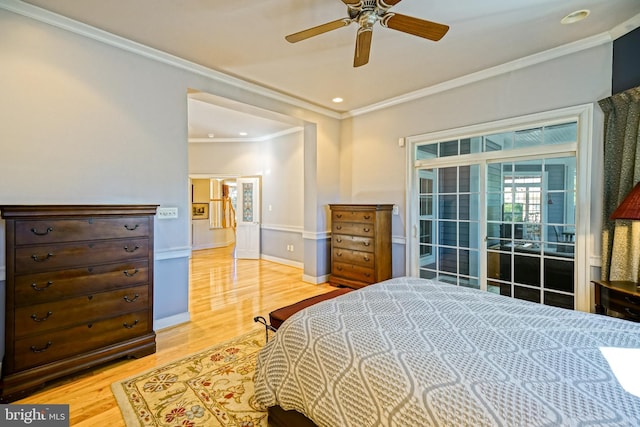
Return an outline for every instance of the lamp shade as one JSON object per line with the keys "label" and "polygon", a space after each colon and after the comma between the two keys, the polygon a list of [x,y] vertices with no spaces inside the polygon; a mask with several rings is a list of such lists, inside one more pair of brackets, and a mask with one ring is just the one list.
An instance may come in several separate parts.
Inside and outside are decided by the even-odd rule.
{"label": "lamp shade", "polygon": [[640,220],[640,183],[639,181],[631,191],[630,191],[622,202],[610,216],[610,220],[620,220],[624,219],[629,220]]}

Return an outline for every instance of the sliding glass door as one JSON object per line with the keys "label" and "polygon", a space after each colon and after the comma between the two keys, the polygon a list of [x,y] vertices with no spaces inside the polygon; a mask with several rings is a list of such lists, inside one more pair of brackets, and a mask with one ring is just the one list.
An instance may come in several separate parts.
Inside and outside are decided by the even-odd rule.
{"label": "sliding glass door", "polygon": [[[414,212],[410,216],[413,235],[408,253],[412,274],[461,286],[471,287],[544,304],[572,308],[578,307],[576,296],[577,270],[586,268],[585,257],[576,259],[576,249],[579,239],[577,223],[578,202],[578,120],[555,121],[534,126],[451,138],[417,140],[412,147],[413,181],[410,205]],[[582,281],[586,274],[580,273]]]}

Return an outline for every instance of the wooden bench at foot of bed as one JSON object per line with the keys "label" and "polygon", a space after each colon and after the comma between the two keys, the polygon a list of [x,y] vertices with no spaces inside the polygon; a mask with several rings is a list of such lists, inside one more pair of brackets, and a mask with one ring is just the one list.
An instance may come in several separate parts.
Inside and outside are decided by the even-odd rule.
{"label": "wooden bench at foot of bed", "polygon": [[[335,290],[299,301],[293,304],[280,308],[269,313],[269,325],[266,324],[266,320],[260,316],[254,318],[254,321],[263,323],[267,329],[267,341],[268,339],[268,330],[276,331],[281,326],[283,322],[294,314],[303,309],[323,301],[334,298],[354,290],[351,288],[337,288]],[[294,410],[285,410],[278,406],[268,407],[268,421],[270,427],[316,427],[316,425],[302,414]]]}
{"label": "wooden bench at foot of bed", "polygon": [[288,306],[283,307],[269,313],[269,322],[272,327],[277,330],[286,319],[301,310],[322,301],[334,298],[338,296],[354,290],[350,288],[339,288],[332,291],[302,300]]}
{"label": "wooden bench at foot of bed", "polygon": [[269,324],[263,316],[255,316],[253,321],[264,325],[266,329],[265,334],[265,340],[268,341],[269,337],[269,331],[276,332],[283,322],[294,314],[303,309],[322,301],[327,300],[352,291],[354,289],[348,288],[339,288],[332,291],[302,300],[290,305],[280,308],[269,313]]}

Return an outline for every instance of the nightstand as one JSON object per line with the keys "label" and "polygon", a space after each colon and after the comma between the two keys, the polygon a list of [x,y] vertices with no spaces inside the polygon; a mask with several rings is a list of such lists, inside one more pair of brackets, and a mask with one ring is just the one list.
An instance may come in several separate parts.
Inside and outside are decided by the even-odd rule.
{"label": "nightstand", "polygon": [[615,316],[638,322],[640,322],[640,290],[638,282],[624,281],[613,281],[595,280],[591,282],[594,284],[595,307],[596,313]]}

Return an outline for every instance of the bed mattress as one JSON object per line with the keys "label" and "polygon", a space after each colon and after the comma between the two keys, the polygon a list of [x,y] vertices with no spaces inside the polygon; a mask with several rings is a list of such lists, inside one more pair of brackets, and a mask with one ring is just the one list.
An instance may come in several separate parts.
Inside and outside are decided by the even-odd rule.
{"label": "bed mattress", "polygon": [[[294,409],[304,414],[318,426],[585,426],[640,426],[640,397],[626,390],[621,383],[639,370],[640,324],[599,315],[551,307],[424,279],[396,278],[370,286],[306,308],[285,321],[273,338],[259,354],[255,379],[256,401],[263,408],[278,405],[287,410]],[[636,357],[631,365],[612,365],[619,372],[617,377],[604,354],[612,353]]]}

